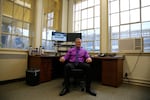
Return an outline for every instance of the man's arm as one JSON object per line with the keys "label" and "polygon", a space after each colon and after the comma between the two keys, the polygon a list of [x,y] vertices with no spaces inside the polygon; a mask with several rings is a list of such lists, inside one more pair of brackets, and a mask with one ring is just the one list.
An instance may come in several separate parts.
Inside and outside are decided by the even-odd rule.
{"label": "man's arm", "polygon": [[65,56],[60,57],[59,61],[62,62],[64,62],[69,59],[70,54],[71,50],[72,49],[68,50],[68,51]]}
{"label": "man's arm", "polygon": [[92,60],[90,56],[86,50],[85,51],[85,56],[86,60],[84,60],[88,63],[91,63],[92,61]]}
{"label": "man's arm", "polygon": [[87,63],[91,63],[92,61],[91,57],[87,58],[86,61]]}

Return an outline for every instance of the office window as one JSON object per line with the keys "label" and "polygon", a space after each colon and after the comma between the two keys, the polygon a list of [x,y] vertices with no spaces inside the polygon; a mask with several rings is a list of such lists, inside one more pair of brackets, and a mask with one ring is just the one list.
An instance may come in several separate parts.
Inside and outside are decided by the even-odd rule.
{"label": "office window", "polygon": [[42,47],[44,47],[44,49],[49,50],[54,50],[53,41],[51,41],[51,39],[52,31],[56,31],[54,30],[53,29],[53,24],[54,16],[54,12],[50,12],[50,13],[44,15],[44,19],[43,22],[44,20],[43,24],[42,39]]}
{"label": "office window", "polygon": [[89,51],[100,51],[100,0],[74,0],[73,9],[73,32],[82,33],[82,42],[83,40],[82,46]]}
{"label": "office window", "polygon": [[42,25],[43,23],[42,28],[42,48],[43,46],[45,50],[52,50],[56,49],[54,47],[54,41],[52,41],[51,36],[53,31],[58,31],[59,29],[59,25],[61,25],[59,20],[60,18],[60,13],[61,9],[60,8],[61,4],[61,0],[43,0],[43,10],[44,12],[43,11]]}
{"label": "office window", "polygon": [[1,24],[1,35],[0,33],[1,40],[1,48],[9,48],[24,49],[28,49],[28,48],[31,43],[30,38],[31,38],[30,29],[32,23],[31,20],[32,4],[32,0],[1,0],[1,4],[2,10],[0,14],[1,14],[1,18],[2,20],[0,24]]}
{"label": "office window", "polygon": [[143,38],[144,41],[143,46],[144,46],[143,51],[146,52],[150,52],[150,14],[148,13],[150,9],[150,4],[149,0],[113,0],[108,0],[109,8],[109,22],[110,38],[111,52],[118,52],[118,40],[124,38]]}

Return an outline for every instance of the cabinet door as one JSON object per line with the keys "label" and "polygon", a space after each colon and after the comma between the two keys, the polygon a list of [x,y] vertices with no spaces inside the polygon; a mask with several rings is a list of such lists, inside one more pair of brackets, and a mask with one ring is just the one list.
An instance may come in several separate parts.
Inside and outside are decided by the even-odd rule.
{"label": "cabinet door", "polygon": [[40,82],[44,82],[52,80],[51,79],[51,73],[52,75],[51,70],[51,63],[46,62],[42,62],[40,68]]}
{"label": "cabinet door", "polygon": [[40,67],[40,82],[43,82],[50,81],[52,76],[52,64],[51,59],[46,58],[42,58],[42,61]]}
{"label": "cabinet door", "polygon": [[111,85],[112,86],[116,86],[117,80],[117,75],[116,77],[117,71],[116,73],[117,69],[116,70],[117,67],[116,60],[110,60],[106,59],[108,60],[102,60],[102,84]]}

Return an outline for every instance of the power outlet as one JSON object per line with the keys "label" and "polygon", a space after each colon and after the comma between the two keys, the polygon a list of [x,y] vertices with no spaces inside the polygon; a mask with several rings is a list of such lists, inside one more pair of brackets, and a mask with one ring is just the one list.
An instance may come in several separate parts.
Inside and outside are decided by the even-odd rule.
{"label": "power outlet", "polygon": [[128,73],[126,71],[125,76],[126,80],[128,77]]}

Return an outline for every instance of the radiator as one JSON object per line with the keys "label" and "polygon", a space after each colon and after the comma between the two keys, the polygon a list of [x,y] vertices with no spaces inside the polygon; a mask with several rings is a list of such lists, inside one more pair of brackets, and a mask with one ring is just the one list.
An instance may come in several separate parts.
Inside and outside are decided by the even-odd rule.
{"label": "radiator", "polygon": [[25,76],[25,72],[27,68],[27,54],[25,53],[21,54],[0,54],[0,81],[13,80],[13,79],[24,78]]}

